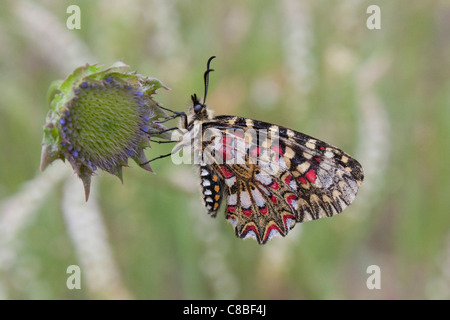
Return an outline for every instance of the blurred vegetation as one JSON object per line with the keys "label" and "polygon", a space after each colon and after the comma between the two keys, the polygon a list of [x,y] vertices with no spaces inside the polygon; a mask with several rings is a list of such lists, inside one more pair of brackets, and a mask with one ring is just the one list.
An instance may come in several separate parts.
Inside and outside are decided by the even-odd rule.
{"label": "blurred vegetation", "polygon": [[[0,11],[0,200],[0,299],[80,299],[103,298],[180,299],[450,299],[450,214],[450,73],[450,5],[448,1],[364,0],[329,1],[297,0],[269,1],[188,1],[75,1],[81,9],[81,30],[68,30],[66,8],[74,1],[35,0],[1,1]],[[48,179],[51,174],[38,172],[43,123],[48,110],[45,94],[52,80],[64,78],[75,68],[88,62],[109,65],[120,59],[142,74],[158,78],[172,90],[159,92],[155,99],[173,110],[186,111],[191,93],[203,94],[203,76],[206,60],[215,54],[207,104],[219,114],[232,114],[280,124],[330,142],[356,157],[365,168],[366,177],[355,203],[338,216],[297,225],[286,238],[276,238],[263,247],[252,240],[239,240],[221,214],[215,220],[209,217],[202,206],[195,169],[188,165],[174,166],[168,158],[153,163],[154,175],[139,170],[134,163],[124,170],[124,185],[115,177],[102,173],[92,179],[97,195],[90,200],[97,204],[101,219],[81,221],[86,228],[75,228],[67,213],[70,201],[83,201],[83,196],[68,193],[66,184],[75,179],[74,188],[82,190],[82,182],[73,177],[67,162],[61,180],[55,179],[48,189],[35,187],[33,182]],[[80,265],[82,270],[82,290],[67,290],[66,283],[68,265]],[[381,7],[381,30],[368,30],[366,8],[373,3]],[[366,268],[377,264],[381,270],[381,290],[368,290]],[[77,250],[89,243],[88,230],[106,230],[98,235],[108,245],[90,246],[92,252]],[[170,152],[170,146],[152,144],[148,157]],[[113,288],[90,283],[89,279],[117,279]],[[112,256],[114,269],[98,267],[97,260]],[[24,195],[17,207],[17,215],[10,205],[17,195]],[[101,271],[88,276],[90,268]]]}

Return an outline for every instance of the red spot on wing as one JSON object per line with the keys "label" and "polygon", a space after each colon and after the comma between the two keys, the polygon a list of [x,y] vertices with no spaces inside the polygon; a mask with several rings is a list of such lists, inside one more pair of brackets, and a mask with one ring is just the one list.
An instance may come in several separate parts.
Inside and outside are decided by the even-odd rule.
{"label": "red spot on wing", "polygon": [[275,181],[273,181],[273,182],[269,187],[275,190],[277,190],[279,188],[279,184]]}
{"label": "red spot on wing", "polygon": [[322,161],[322,159],[318,157],[315,157],[317,158],[313,158],[318,162]]}
{"label": "red spot on wing", "polygon": [[242,211],[245,216],[250,217],[252,213],[252,210],[250,209],[243,209]]}
{"label": "red spot on wing", "polygon": [[226,161],[227,160],[231,159],[233,156],[231,151],[233,148],[232,144],[233,138],[228,136],[223,136],[222,139],[222,146],[220,149],[222,153],[222,160]]}
{"label": "red spot on wing", "polygon": [[322,146],[321,145],[320,150],[325,150],[325,147]]}
{"label": "red spot on wing", "polygon": [[228,168],[228,167],[222,165],[221,167],[220,165],[220,167],[222,174],[225,178],[229,178],[233,176],[233,174]]}
{"label": "red spot on wing", "polygon": [[228,206],[227,209],[228,212],[235,212],[236,208],[235,206]]}
{"label": "red spot on wing", "polygon": [[306,184],[307,182],[306,178],[301,176],[300,178],[299,176],[299,180],[302,184]]}
{"label": "red spot on wing", "polygon": [[264,215],[266,214],[268,209],[267,210],[267,206],[266,206],[262,208],[258,208],[260,212]]}
{"label": "red spot on wing", "polygon": [[285,182],[288,186],[292,178],[292,175],[288,175],[285,179]]}
{"label": "red spot on wing", "polygon": [[314,169],[310,169],[305,175],[306,179],[312,183],[314,183],[316,179],[316,173]]}
{"label": "red spot on wing", "polygon": [[278,204],[278,200],[277,199],[273,194],[270,199],[271,199],[272,202],[276,204],[277,202]]}

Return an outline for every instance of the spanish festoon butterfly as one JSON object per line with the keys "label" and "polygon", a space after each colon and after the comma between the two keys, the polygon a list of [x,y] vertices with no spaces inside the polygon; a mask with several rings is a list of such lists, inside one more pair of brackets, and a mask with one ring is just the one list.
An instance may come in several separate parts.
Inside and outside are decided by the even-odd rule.
{"label": "spanish festoon butterfly", "polygon": [[205,94],[202,103],[194,93],[188,116],[183,113],[176,113],[181,119],[180,129],[183,133],[183,141],[177,148],[189,146],[199,167],[203,201],[208,213],[214,218],[223,202],[225,209],[226,219],[233,225],[236,235],[241,238],[254,237],[261,245],[277,235],[285,236],[296,223],[332,216],[341,212],[353,202],[364,177],[363,168],[354,158],[337,148],[317,139],[284,127],[265,122],[229,115],[214,116],[205,104],[210,70],[211,57],[208,61],[204,76],[205,86]]}

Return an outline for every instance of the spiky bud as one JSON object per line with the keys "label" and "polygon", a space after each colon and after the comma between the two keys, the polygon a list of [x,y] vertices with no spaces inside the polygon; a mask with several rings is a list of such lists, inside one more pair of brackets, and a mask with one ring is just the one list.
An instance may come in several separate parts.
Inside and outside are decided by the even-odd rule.
{"label": "spiky bud", "polygon": [[48,95],[50,107],[46,120],[42,145],[41,162],[41,171],[56,159],[68,160],[77,174],[83,182],[87,201],[89,195],[91,176],[99,169],[106,171],[119,177],[122,181],[122,167],[127,165],[130,157],[144,169],[152,172],[143,150],[148,147],[150,134],[156,135],[166,127],[155,121],[168,116],[151,97],[158,88],[166,88],[159,80],[140,75],[135,72],[126,72],[127,65],[120,61],[105,69],[97,65],[87,65],[77,68],[66,80],[54,82],[49,89]]}

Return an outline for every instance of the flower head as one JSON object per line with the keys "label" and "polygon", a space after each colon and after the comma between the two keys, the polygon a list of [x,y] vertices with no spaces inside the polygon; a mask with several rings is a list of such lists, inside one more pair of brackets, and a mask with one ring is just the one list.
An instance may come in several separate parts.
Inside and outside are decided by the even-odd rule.
{"label": "flower head", "polygon": [[[86,201],[89,195],[91,176],[99,169],[106,171],[117,176],[122,180],[122,167],[127,165],[130,157],[144,169],[152,172],[143,150],[149,146],[150,135],[157,136],[166,128],[156,121],[162,118],[168,118],[166,114],[152,98],[158,88],[166,88],[159,80],[140,75],[135,72],[126,72],[127,65],[120,61],[105,70],[96,65],[87,65],[76,69],[67,79],[53,83],[49,90],[49,98],[50,108],[44,128],[43,146],[41,156],[41,170],[45,169],[50,163],[57,159],[68,160],[77,174],[82,179],[85,189]],[[162,138],[168,138],[162,134]]]}

